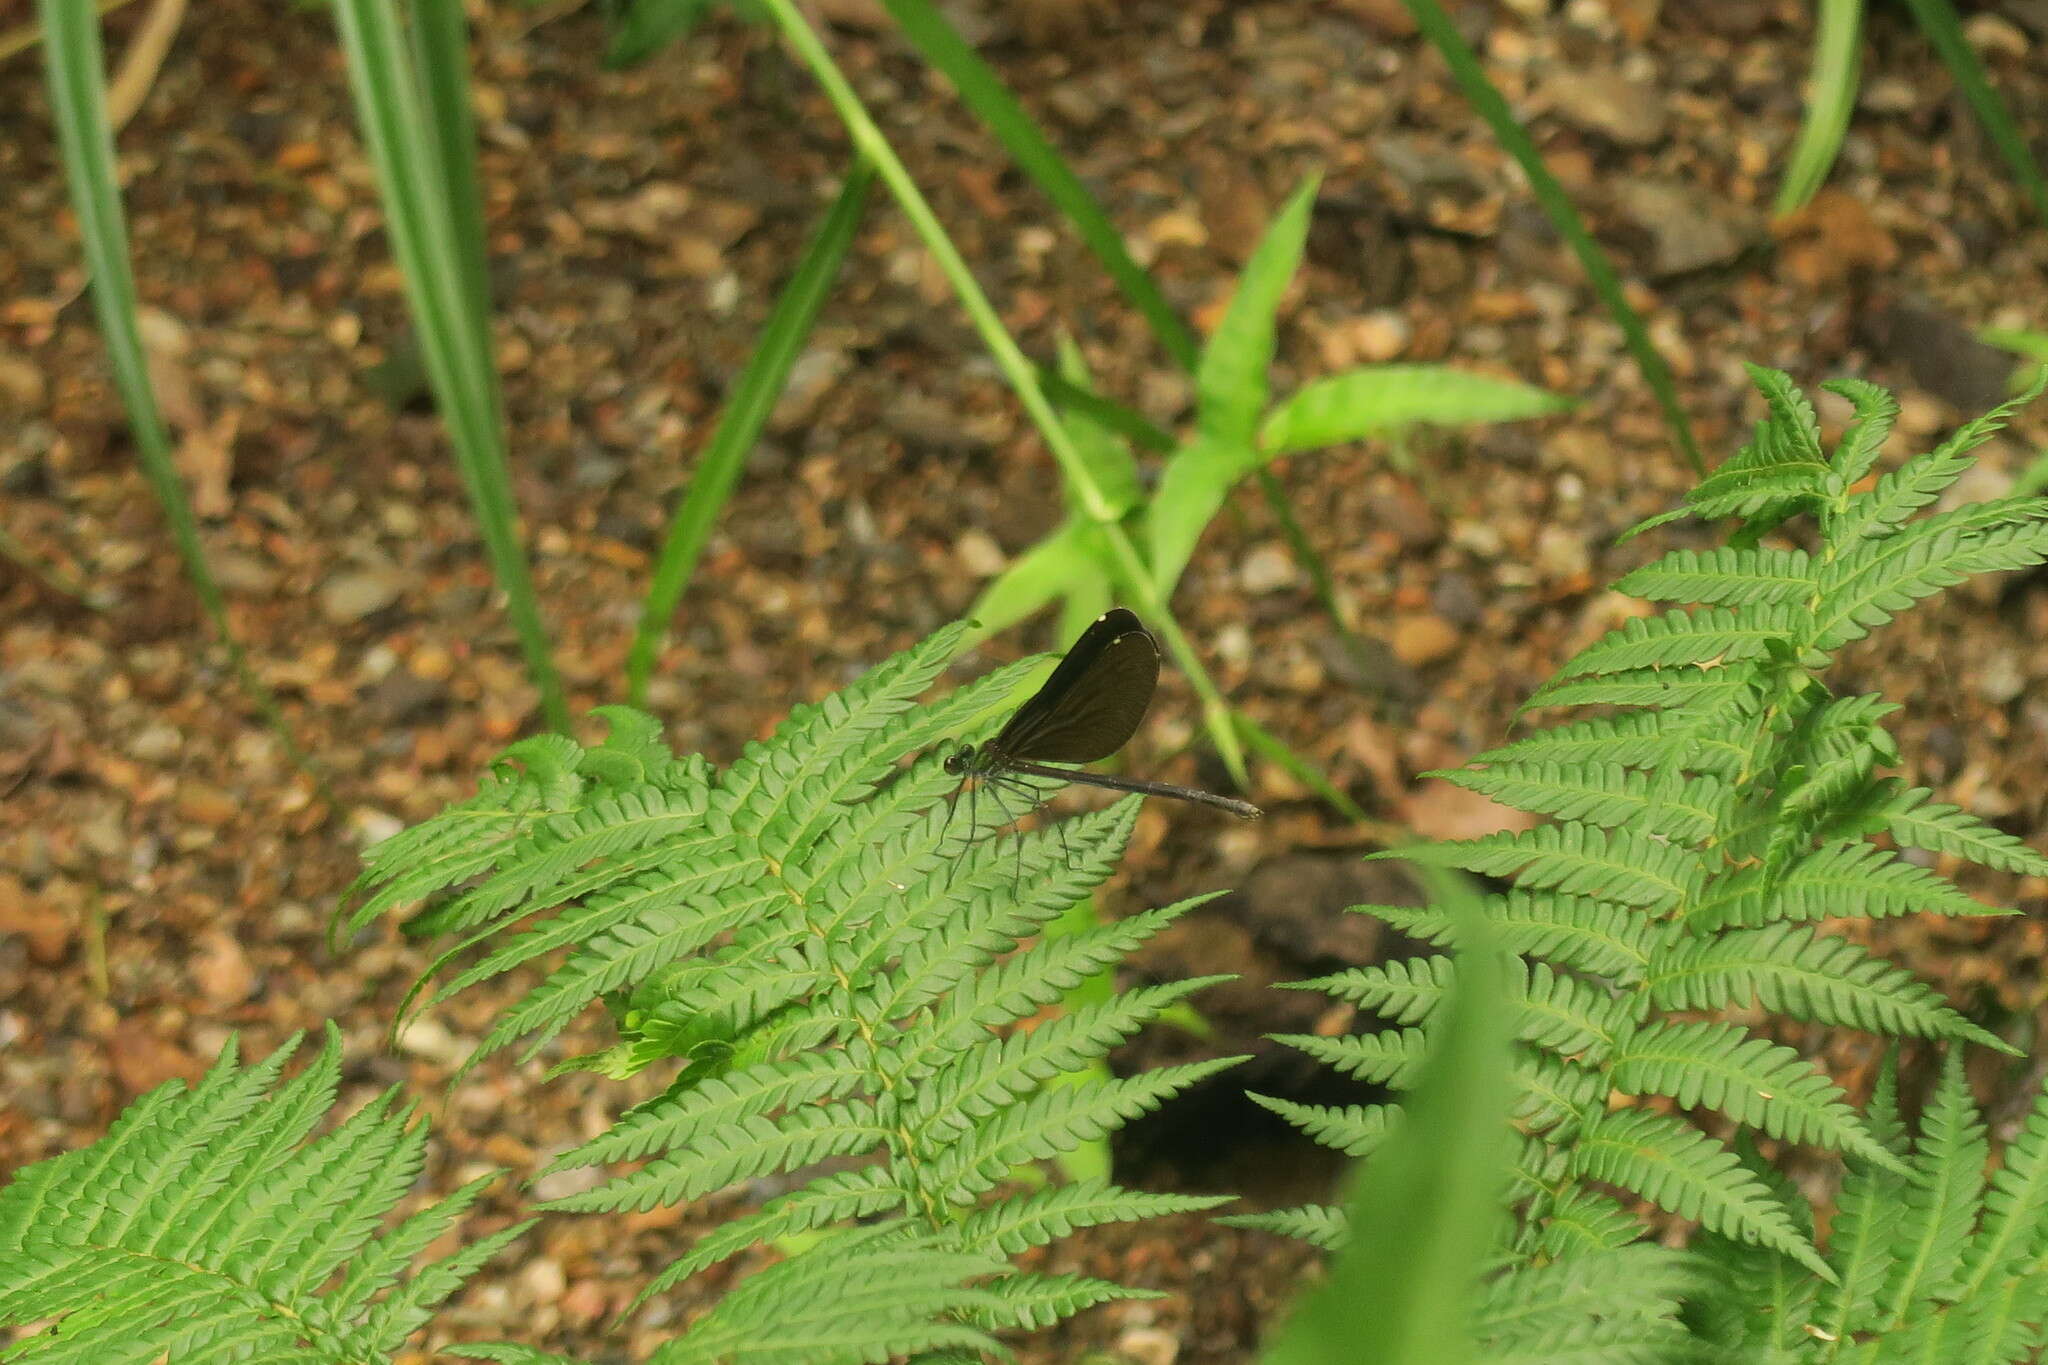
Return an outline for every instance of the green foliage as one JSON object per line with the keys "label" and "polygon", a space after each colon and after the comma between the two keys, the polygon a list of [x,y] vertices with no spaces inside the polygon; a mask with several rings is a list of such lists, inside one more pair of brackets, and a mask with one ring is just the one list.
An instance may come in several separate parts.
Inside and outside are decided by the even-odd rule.
{"label": "green foliage", "polygon": [[1511,1038],[1517,1033],[1517,961],[1500,957],[1498,933],[1479,898],[1447,876],[1432,875],[1439,912],[1462,945],[1456,956],[1426,959],[1429,985],[1441,988],[1445,1018],[1405,1113],[1387,1106],[1333,1111],[1264,1098],[1261,1102],[1350,1154],[1378,1153],[1359,1172],[1348,1220],[1333,1209],[1303,1208],[1220,1220],[1272,1230],[1339,1251],[1328,1282],[1299,1306],[1265,1359],[1272,1365],[1311,1365],[1358,1358],[1358,1343],[1370,1340],[1375,1365],[1443,1365],[1469,1359],[1526,1361],[1664,1361],[1690,1358],[1692,1342],[1679,1318],[1683,1298],[1699,1278],[1686,1258],[1643,1242],[1607,1247],[1571,1259],[1512,1266],[1480,1283],[1504,1222],[1499,1197],[1508,1156]]}
{"label": "green foliage", "polygon": [[297,1037],[254,1066],[240,1066],[232,1039],[198,1087],[170,1081],[137,1100],[96,1144],[26,1167],[0,1194],[0,1328],[56,1320],[0,1352],[0,1359],[23,1363],[240,1360],[316,1365],[351,1365],[392,1352],[465,1280],[529,1225],[515,1223],[440,1261],[419,1262],[421,1252],[457,1222],[496,1175],[484,1175],[389,1227],[388,1215],[410,1191],[421,1169],[427,1132],[389,1090],[320,1136],[314,1130],[333,1112],[340,1071],[339,1033],[330,1026],[327,1044],[311,1066],[289,1081],[279,1080]]}
{"label": "green foliage", "polygon": [[[1779,1266],[1755,1250],[1708,1234],[1696,1246],[1713,1278],[1692,1313],[1700,1335],[1719,1359],[1826,1363],[1966,1360],[1991,1365],[2035,1360],[2048,1337],[2048,1090],[2040,1095],[1987,1182],[1985,1126],[1965,1081],[1959,1055],[1950,1052],[1913,1144],[1905,1140],[1889,1063],[1870,1105],[1870,1123],[1898,1159],[1882,1163],[1854,1159],[1839,1192],[1825,1253],[1829,1282],[1784,1283]],[[1783,1285],[1777,1293],[1758,1294],[1759,1287]]]}
{"label": "green foliage", "polygon": [[986,838],[1008,813],[944,800],[955,784],[936,751],[898,768],[902,753],[969,732],[1037,661],[1025,660],[920,708],[913,704],[957,650],[964,627],[950,627],[788,720],[723,770],[668,754],[648,717],[612,707],[610,737],[587,749],[555,736],[515,744],[477,796],[371,850],[342,925],[351,929],[423,897],[433,902],[423,921],[456,941],[437,969],[468,955],[425,1003],[546,959],[556,965],[485,1034],[477,1058],[522,1040],[533,1057],[577,1014],[602,999],[620,1029],[618,1046],[564,1063],[623,1076],[657,1064],[676,1069],[669,1088],[548,1169],[635,1164],[552,1209],[613,1212],[695,1200],[736,1184],[797,1174],[794,1187],[689,1246],[644,1292],[650,1296],[755,1244],[876,1217],[893,1230],[861,1254],[901,1268],[906,1289],[892,1296],[884,1270],[852,1264],[837,1233],[731,1294],[660,1359],[715,1358],[745,1339],[767,1359],[861,1360],[981,1341],[980,1331],[1035,1327],[1129,1290],[1091,1280],[1024,1274],[1002,1260],[1092,1224],[1208,1207],[1221,1200],[1127,1192],[1104,1181],[1004,1192],[1015,1168],[1074,1152],[1236,1058],[1072,1083],[1123,1040],[1213,978],[1114,992],[1044,1022],[1036,1017],[1170,923],[1193,901],[1055,937],[1042,932],[1107,876],[1137,814],[1134,800],[1019,838]]}
{"label": "green foliage", "polygon": [[427,7],[409,42],[394,0],[335,0],[334,12],[362,136],[376,175],[394,257],[401,271],[427,375],[472,503],[490,562],[550,725],[566,729],[569,714],[520,537],[508,470],[503,396],[490,340],[486,255],[461,11],[452,5]]}
{"label": "green foliage", "polygon": [[[1834,696],[1821,681],[1835,651],[1927,595],[1974,573],[2048,559],[2048,503],[2012,499],[1926,511],[1970,464],[1967,454],[2011,409],[2000,409],[1860,492],[1896,408],[1873,385],[1837,383],[1858,417],[1831,453],[1810,405],[1781,373],[1754,370],[1768,410],[1753,439],[1687,498],[1695,514],[1742,520],[1730,547],[1674,551],[1622,580],[1625,590],[1700,606],[1631,621],[1581,651],[1537,697],[1635,708],[1558,726],[1492,750],[1447,779],[1550,820],[1534,829],[1403,849],[1413,863],[1509,878],[1513,888],[1485,899],[1488,933],[1522,960],[1503,983],[1517,1017],[1514,1120],[1526,1141],[1512,1198],[1520,1219],[1504,1264],[1513,1275],[1630,1245],[1638,1226],[1606,1193],[1614,1189],[1699,1225],[1737,1268],[1747,1301],[1777,1314],[1769,1350],[1807,1349],[1783,1323],[1819,1311],[1863,1331],[1871,1303],[1887,1304],[1896,1322],[1978,1319],[1914,1306],[1987,1287],[2048,1241],[2034,1170],[2048,1152],[2048,1109],[2017,1145],[1988,1205],[1986,1251],[1969,1250],[1984,1145],[1956,1079],[1931,1111],[1918,1153],[1905,1154],[1889,1118],[1864,1119],[1819,1066],[1745,1024],[1699,1012],[1771,1013],[1840,1027],[2012,1049],[1961,1016],[1931,988],[1819,923],[1917,913],[1995,913],[1887,844],[1917,847],[2038,876],[2048,861],[2015,838],[1882,772],[1899,761],[1877,696]],[[1379,1013],[1383,1029],[1353,1037],[1282,1039],[1354,1075],[1399,1088],[1414,1083],[1462,985],[1463,961],[1424,956],[1300,983]],[[1869,1260],[1817,1252],[1805,1202],[1747,1151],[1755,1136],[1837,1152],[1894,1194],[1844,1205],[1869,1221],[1897,1216],[1909,1242],[1876,1298]],[[1381,1148],[1413,1118],[1381,1108],[1344,1110],[1267,1102],[1322,1143],[1357,1152]],[[1443,905],[1357,908],[1438,946],[1460,946],[1468,932]],[[1338,1211],[1294,1211],[1263,1224],[1332,1245],[1342,1240]],[[1818,549],[1764,545],[1761,537],[1796,515],[1817,523]],[[1776,1359],[1759,1338],[1725,1359]],[[1683,1110],[1719,1116],[1703,1130]]]}
{"label": "green foliage", "polygon": [[988,586],[971,614],[992,633],[1057,600],[1066,601],[1068,624],[1093,619],[1107,584],[1118,582],[1125,571],[1102,527],[1130,524],[1161,599],[1170,598],[1199,540],[1235,486],[1282,456],[1400,431],[1418,424],[1464,425],[1529,418],[1565,410],[1570,401],[1523,384],[1427,365],[1369,365],[1313,382],[1276,402],[1270,390],[1279,308],[1302,260],[1317,183],[1312,175],[1282,205],[1244,269],[1224,317],[1195,360],[1195,430],[1169,454],[1155,490],[1144,496],[1129,445],[1133,427],[1117,407],[1093,393],[1077,350],[1064,345],[1054,391],[1065,423],[1101,496],[1085,497],[1069,481],[1067,520],[1020,556]]}
{"label": "green foliage", "polygon": [[1513,1013],[1503,978],[1504,967],[1475,896],[1449,876],[1438,876],[1439,897],[1461,926],[1464,944],[1456,959],[1462,983],[1445,1002],[1438,1042],[1409,1101],[1406,1122],[1384,1138],[1374,1160],[1362,1166],[1351,1203],[1354,1236],[1336,1259],[1329,1282],[1305,1297],[1264,1359],[1271,1365],[1313,1365],[1345,1358],[1360,1340],[1375,1340],[1374,1359],[1385,1365],[1456,1365],[1473,1357],[1469,1327],[1477,1270],[1496,1239],[1508,1137],[1506,1087]]}

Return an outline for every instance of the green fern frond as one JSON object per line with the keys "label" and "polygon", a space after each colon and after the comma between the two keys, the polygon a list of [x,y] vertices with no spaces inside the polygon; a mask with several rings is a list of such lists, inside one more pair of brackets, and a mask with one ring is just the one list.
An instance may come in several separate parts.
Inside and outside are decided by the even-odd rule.
{"label": "green fern frond", "polygon": [[548,1201],[541,1207],[564,1211],[641,1211],[698,1198],[736,1182],[797,1170],[830,1158],[856,1155],[881,1147],[892,1134],[872,1100],[856,1100],[801,1108],[774,1118],[759,1116],[742,1119],[717,1132],[703,1135],[692,1148],[673,1152],[586,1191]]}
{"label": "green fern frond", "polygon": [[1508,977],[1518,996],[1519,1012],[1514,1032],[1517,1039],[1565,1056],[1581,1056],[1590,1061],[1604,1061],[1632,1031],[1635,997],[1611,993],[1568,974],[1557,972],[1541,961],[1523,964]]}
{"label": "green fern frond", "polygon": [[1371,1009],[1395,1024],[1417,1024],[1428,1018],[1449,991],[1454,977],[1453,960],[1448,954],[1389,961],[1374,967],[1352,968],[1332,975],[1279,984],[1285,989],[1315,990],[1361,1007]]}
{"label": "green fern frond", "polygon": [[1248,1214],[1218,1216],[1214,1221],[1223,1225],[1268,1232],[1306,1242],[1323,1250],[1333,1252],[1342,1250],[1348,1241],[1348,1221],[1343,1209],[1323,1205],[1305,1205],[1299,1207]]}
{"label": "green fern frond", "polygon": [[571,1168],[638,1159],[656,1151],[693,1145],[701,1135],[714,1133],[744,1119],[778,1110],[842,1098],[869,1080],[869,1069],[841,1051],[820,1051],[756,1065],[729,1075],[679,1081],[669,1092],[627,1111],[609,1131],[556,1157],[536,1177]]}
{"label": "green fern frond", "polygon": [[833,1231],[805,1252],[757,1272],[726,1293],[682,1337],[665,1344],[654,1358],[666,1365],[716,1365],[735,1358],[771,1365],[877,1365],[894,1357],[947,1348],[1001,1353],[1000,1345],[969,1320],[1003,1312],[1004,1300],[985,1281],[1008,1271],[1007,1263],[993,1256],[962,1251],[946,1232],[918,1232],[901,1219],[868,1226]]}
{"label": "green fern frond", "polygon": [[1813,1317],[1825,1340],[1839,1343],[1872,1321],[1878,1297],[1892,1266],[1891,1247],[1904,1214],[1901,1198],[1905,1182],[1904,1173],[1873,1164],[1851,1167],[1838,1193],[1827,1253],[1839,1277],[1836,1285],[1822,1288]]}
{"label": "green fern frond", "polygon": [[1563,681],[1592,675],[1627,675],[1642,668],[1666,670],[1689,666],[1725,666],[1763,655],[1769,643],[1800,638],[1812,633],[1812,614],[1800,603],[1774,603],[1745,608],[1705,607],[1695,610],[1676,609],[1656,616],[1632,618],[1561,665],[1555,677]]}
{"label": "green fern frond", "polygon": [[1678,549],[1621,577],[1614,589],[1649,601],[1675,601],[1707,605],[1800,604],[1815,592],[1814,568],[1806,551],[1798,549],[1722,547],[1707,551]]}
{"label": "green fern frond", "polygon": [[277,1083],[297,1036],[255,1066],[240,1067],[232,1039],[196,1089],[170,1081],[130,1108],[99,1143],[22,1169],[0,1194],[0,1328],[56,1319],[54,1327],[9,1354],[21,1360],[209,1359],[218,1356],[339,1365],[390,1352],[482,1262],[530,1225],[519,1223],[443,1262],[417,1264],[418,1255],[477,1197],[488,1176],[385,1231],[386,1217],[414,1183],[425,1135],[385,1101],[373,1102],[323,1138],[310,1133],[333,1105],[339,1074],[339,1035],[332,1027],[314,1064],[291,1082]]}
{"label": "green fern frond", "polygon": [[1854,410],[1854,416],[1831,457],[1831,466],[1842,487],[1847,489],[1865,477],[1873,466],[1892,429],[1900,407],[1889,392],[1874,384],[1850,376],[1824,382],[1820,387],[1849,399]]}
{"label": "green fern frond", "polygon": [[1737,467],[1763,468],[1775,463],[1826,465],[1816,410],[1785,371],[1747,362],[1744,368],[1759,393],[1764,397],[1769,417],[1758,425],[1753,455],[1746,453],[1729,463]]}
{"label": "green fern frond", "polygon": [[1608,1113],[1588,1125],[1570,1152],[1573,1167],[1580,1176],[1638,1192],[1662,1208],[1737,1241],[1752,1243],[1786,1255],[1831,1282],[1833,1273],[1798,1232],[1784,1208],[1756,1178],[1744,1170],[1735,1154],[1676,1119],[1639,1108]]}
{"label": "green fern frond", "polygon": [[[1658,926],[1627,906],[1570,895],[1513,891],[1484,899],[1485,913],[1503,948],[1519,955],[1539,958],[1628,985],[1641,980],[1663,933]],[[1350,911],[1373,915],[1405,934],[1439,947],[1456,947],[1454,920],[1438,907],[1355,906]]]}
{"label": "green fern frond", "polygon": [[[1434,866],[1449,866],[1480,874],[1515,877],[1527,889],[1546,889],[1609,900],[1654,911],[1674,908],[1688,896],[1697,867],[1688,851],[1626,830],[1610,831],[1579,823],[1555,823],[1530,829],[1401,849],[1399,856]],[[1369,859],[1395,855],[1375,853]]]}
{"label": "green fern frond", "polygon": [[1695,1262],[1680,1253],[1642,1242],[1541,1265],[1518,1266],[1488,1283],[1473,1311],[1473,1331],[1486,1360],[1563,1361],[1669,1361],[1690,1355],[1690,1339],[1678,1317],[1686,1297],[1696,1289],[1699,1275]]}
{"label": "green fern frond", "polygon": [[932,1147],[964,1139],[994,1117],[1025,1100],[1058,1076],[1080,1071],[1101,1058],[1172,1005],[1203,988],[1232,978],[1212,975],[1126,991],[1101,1002],[1075,1008],[1032,1029],[1013,1032],[990,1048],[955,1054],[921,1078],[899,1121],[915,1130],[922,1142]]}
{"label": "green fern frond", "polygon": [[1294,1048],[1355,1078],[1401,1090],[1411,1083],[1426,1054],[1429,1040],[1425,1032],[1415,1027],[1331,1038],[1307,1034],[1269,1034],[1270,1039]]}
{"label": "green fern frond", "polygon": [[903,1207],[910,1196],[882,1165],[875,1165],[851,1170],[827,1172],[788,1192],[767,1200],[757,1209],[724,1222],[698,1240],[689,1250],[658,1273],[639,1293],[626,1311],[630,1312],[695,1274],[757,1245],[771,1245],[781,1239]]}
{"label": "green fern frond", "polygon": [[1830,537],[1844,542],[1890,533],[1918,511],[1933,502],[1975,462],[1967,453],[1996,435],[2013,413],[2039,395],[2039,384],[1959,428],[1940,447],[1881,478],[1871,491],[1850,497],[1845,513],[1831,520],[1827,528]]}
{"label": "green fern frond", "polygon": [[1524,811],[1610,828],[1631,827],[1634,831],[1682,843],[1696,843],[1710,836],[1725,813],[1727,790],[1713,777],[1682,779],[1674,769],[1655,776],[1613,764],[1503,763],[1480,769],[1443,770],[1422,774],[1442,778]]}
{"label": "green fern frond", "polygon": [[1040,1091],[1010,1107],[933,1159],[924,1189],[940,1204],[962,1204],[988,1190],[1011,1169],[1032,1161],[1055,1159],[1156,1108],[1169,1097],[1247,1058],[1239,1055],[1162,1068],[1087,1086],[1063,1086]]}
{"label": "green fern frond", "polygon": [[1809,925],[1782,924],[1677,941],[1646,982],[1655,1007],[1670,1010],[1741,1009],[1755,1003],[1777,1014],[1835,1026],[1853,1027],[1882,1035],[1964,1039],[2000,1049],[2008,1046],[1958,1014],[1932,989],[1906,971],[1872,955],[1850,940],[1824,935]]}
{"label": "green fern frond", "polygon": [[1810,1143],[1863,1158],[1877,1165],[1897,1164],[1894,1157],[1868,1133],[1831,1079],[1789,1048],[1755,1036],[1736,1024],[1695,1022],[1654,1022],[1631,1033],[1611,1061],[1614,1080],[1627,1094],[1666,1094],[1688,1109],[1702,1105],[1720,1111],[1737,1122],[1788,1141]]}
{"label": "green fern frond", "polygon": [[2048,876],[2048,859],[2017,838],[1950,804],[1930,803],[1931,791],[1926,788],[1911,788],[1900,793],[1885,812],[1885,830],[1900,844],[1933,852],[1951,854],[1984,867],[2031,876]]}
{"label": "green fern frond", "polygon": [[2048,1251],[2048,1090],[2041,1092],[2016,1134],[2005,1144],[1999,1169],[1992,1175],[1983,1200],[1983,1218],[1963,1258],[1960,1279],[1963,1294],[1979,1293],[1996,1280],[2013,1275],[2040,1275],[2043,1271],[2043,1254]]}
{"label": "green fern frond", "polygon": [[1777,922],[1845,918],[1881,918],[1923,912],[1962,916],[2012,913],[1977,901],[1934,873],[1901,860],[1890,851],[1862,842],[1840,842],[1811,852],[1775,880],[1753,872],[1742,873],[1705,892],[1689,922],[1698,930],[1721,926],[1757,927]]}
{"label": "green fern frond", "polygon": [[1543,1219],[1526,1225],[1533,1235],[1532,1254],[1556,1259],[1577,1258],[1623,1247],[1637,1242],[1642,1233],[1642,1222],[1608,1194],[1576,1185],[1550,1204]]}
{"label": "green fern frond", "polygon": [[1879,1298],[1892,1326],[1904,1323],[1916,1300],[1928,1294],[1949,1296],[1966,1253],[1984,1190],[1988,1148],[1985,1129],[1972,1101],[1959,1052],[1949,1051],[1933,1096],[1922,1116],[1920,1138],[1910,1158],[1902,1214],[1893,1231],[1891,1254],[1894,1267]]}
{"label": "green fern frond", "polygon": [[1677,754],[1686,768],[1715,773],[1730,759],[1739,761],[1747,754],[1723,735],[1701,733],[1690,715],[1665,711],[1629,711],[1601,717],[1560,724],[1477,755],[1468,762],[1476,767],[1507,764],[1614,765],[1630,768],[1669,766]]}
{"label": "green fern frond", "polygon": [[1080,1228],[1201,1211],[1234,1201],[1231,1196],[1200,1196],[1130,1191],[1098,1178],[1067,1185],[1045,1187],[984,1206],[961,1221],[958,1232],[963,1245],[994,1248],[1006,1254],[1014,1254],[1064,1238]]}
{"label": "green fern frond", "polygon": [[2029,567],[2048,557],[2048,525],[2035,520],[1986,532],[1950,520],[1971,513],[1968,508],[1918,523],[1884,539],[1858,547],[1821,571],[1818,601],[1813,613],[1812,639],[1816,648],[1829,652],[1848,642],[1859,639],[1920,599],[1983,572]]}
{"label": "green fern frond", "polygon": [[1611,1089],[1605,1073],[1597,1067],[1543,1053],[1530,1053],[1519,1060],[1513,1076],[1521,1092],[1510,1113],[1524,1132],[1553,1135],[1561,1141],[1571,1135],[1568,1126],[1572,1128],[1606,1102]]}
{"label": "green fern frond", "polygon": [[975,1312],[971,1317],[976,1324],[990,1329],[1029,1330],[1051,1327],[1063,1318],[1110,1301],[1158,1299],[1168,1297],[1163,1291],[1135,1289],[1090,1276],[1067,1274],[1010,1273],[987,1283],[985,1287],[1000,1306]]}
{"label": "green fern frond", "polygon": [[1756,688],[1755,679],[1747,670],[1715,664],[1674,668],[1647,667],[1591,677],[1555,678],[1537,688],[1523,704],[1522,711],[1553,707],[1594,705],[1681,710],[1696,713],[1717,711],[1735,704]]}
{"label": "green fern frond", "polygon": [[1363,1157],[1382,1143],[1399,1120],[1400,1109],[1393,1105],[1322,1106],[1305,1104],[1246,1091],[1246,1097],[1282,1118],[1319,1143],[1354,1158]]}

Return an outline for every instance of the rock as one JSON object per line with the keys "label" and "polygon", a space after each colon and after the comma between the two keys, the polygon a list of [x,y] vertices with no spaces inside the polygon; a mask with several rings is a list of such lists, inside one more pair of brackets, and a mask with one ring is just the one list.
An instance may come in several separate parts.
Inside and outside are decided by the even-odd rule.
{"label": "rock", "polygon": [[1762,223],[1753,216],[1737,212],[1723,200],[1690,185],[1647,179],[1622,180],[1614,189],[1615,204],[1622,214],[1650,240],[1649,274],[1660,279],[1727,264],[1764,239]]}
{"label": "rock", "polygon": [[1665,136],[1666,108],[1655,86],[1626,78],[1616,71],[1566,71],[1546,82],[1543,89],[1553,109],[1564,121],[1584,131],[1595,133],[1624,146],[1639,147],[1653,145]]}
{"label": "rock", "polygon": [[1832,187],[1823,187],[1808,204],[1773,226],[1781,241],[1779,267],[1809,290],[1839,284],[1857,271],[1884,271],[1896,264],[1900,253],[1896,243],[1862,198]]}
{"label": "rock", "polygon": [[475,1047],[474,1041],[457,1037],[442,1023],[430,1016],[414,1016],[396,1034],[392,1040],[399,1051],[424,1058],[452,1070],[468,1059]]}
{"label": "rock", "polygon": [[783,391],[769,419],[768,428],[771,432],[788,432],[808,422],[825,396],[841,379],[851,366],[852,358],[844,348],[828,345],[814,345],[805,349],[793,363]]}
{"label": "rock", "polygon": [[1973,683],[1979,696],[1991,705],[2002,706],[2013,701],[2026,690],[2028,683],[2026,671],[2017,651],[2005,647],[1993,653],[1974,674]]}
{"label": "rock", "polygon": [[1391,643],[1394,655],[1401,662],[1411,667],[1422,667],[1446,659],[1457,650],[1462,638],[1458,628],[1434,613],[1407,615],[1395,624]]}
{"label": "rock", "polygon": [[0,351],[0,397],[6,398],[8,406],[25,413],[42,408],[45,400],[46,388],[45,380],[40,368],[28,360],[12,352]]}
{"label": "rock", "polygon": [[1349,854],[1294,853],[1282,855],[1260,863],[1247,874],[1240,890],[1219,899],[1216,905],[1227,905],[1232,918],[1250,929],[1258,943],[1304,974],[1409,955],[1421,946],[1368,915],[1347,913],[1349,907],[1360,904],[1416,905],[1422,900],[1404,874],[1389,864],[1363,862]]}
{"label": "rock", "polygon": [[1355,19],[1370,32],[1383,39],[1402,39],[1410,37],[1416,32],[1416,24],[1411,14],[1401,0],[1337,0],[1336,7],[1338,11]]}
{"label": "rock", "polygon": [[41,966],[54,966],[62,962],[68,954],[74,931],[74,918],[47,898],[31,895],[19,879],[7,873],[0,873],[0,936],[21,935],[25,941],[30,959]]}
{"label": "rock", "polygon": [[199,1059],[173,1041],[159,1035],[156,1024],[148,1018],[131,1015],[119,1020],[107,1044],[110,1065],[125,1104],[170,1079],[184,1079],[188,1084],[197,1083],[204,1069]]}
{"label": "rock", "polygon": [[181,820],[218,829],[230,824],[241,810],[242,804],[234,795],[212,784],[188,779],[179,784],[176,799],[176,811]]}
{"label": "rock", "polygon": [[1114,1344],[1115,1355],[1135,1365],[1175,1365],[1181,1344],[1179,1338],[1172,1333],[1158,1327],[1143,1326],[1129,1328],[1120,1333]]}
{"label": "rock", "polygon": [[249,596],[263,596],[274,592],[280,575],[270,564],[255,554],[233,549],[224,549],[209,553],[209,562],[220,585],[228,592]]}
{"label": "rock", "polygon": [[221,1009],[247,999],[255,987],[256,977],[244,951],[233,935],[217,928],[201,936],[187,969],[194,984],[212,1007]]}
{"label": "rock", "polygon": [[1909,295],[1883,302],[1859,320],[1858,329],[1867,343],[1893,361],[1903,361],[1915,384],[1965,412],[1975,414],[2001,403],[2016,362],[2009,353],[1981,342],[1954,316],[1924,296]]}
{"label": "rock", "polygon": [[957,539],[954,546],[955,556],[964,569],[978,577],[993,577],[1007,566],[1008,560],[997,543],[985,532],[971,527]]}
{"label": "rock", "polygon": [[1264,545],[1255,548],[1246,555],[1239,568],[1239,582],[1247,594],[1263,595],[1294,586],[1297,581],[1296,566],[1286,550],[1276,545]]}
{"label": "rock", "polygon": [[405,585],[401,576],[392,570],[372,570],[342,572],[329,579],[320,589],[321,608],[328,619],[337,624],[352,624],[389,607],[400,598]]}

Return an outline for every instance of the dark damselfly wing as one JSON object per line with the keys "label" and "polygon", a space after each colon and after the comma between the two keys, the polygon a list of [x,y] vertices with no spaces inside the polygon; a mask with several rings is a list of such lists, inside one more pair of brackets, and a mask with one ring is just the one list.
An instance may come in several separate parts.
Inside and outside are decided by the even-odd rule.
{"label": "dark damselfly wing", "polygon": [[1129,740],[1142,720],[1155,690],[1160,666],[1159,647],[1134,612],[1117,607],[1099,617],[1076,642],[1037,693],[1023,704],[984,750],[985,757],[1035,762],[1090,763],[1109,756]]}

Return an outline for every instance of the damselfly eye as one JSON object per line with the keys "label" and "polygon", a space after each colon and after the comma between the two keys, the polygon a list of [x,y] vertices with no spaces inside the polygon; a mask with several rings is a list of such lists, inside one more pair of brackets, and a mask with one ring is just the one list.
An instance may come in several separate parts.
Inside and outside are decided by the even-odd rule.
{"label": "damselfly eye", "polygon": [[974,754],[974,745],[963,745],[946,758],[943,765],[945,771],[950,775],[959,775],[965,772]]}

